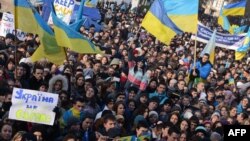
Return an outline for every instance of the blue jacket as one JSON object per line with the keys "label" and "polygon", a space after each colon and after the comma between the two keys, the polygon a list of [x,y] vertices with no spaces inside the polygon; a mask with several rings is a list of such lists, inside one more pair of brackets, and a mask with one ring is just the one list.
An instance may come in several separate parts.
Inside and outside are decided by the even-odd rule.
{"label": "blue jacket", "polygon": [[165,92],[161,94],[157,93],[157,91],[153,92],[155,93],[150,93],[149,96],[150,99],[154,97],[157,97],[159,100],[161,106],[165,101],[166,99],[167,101],[168,97],[166,94],[166,92]]}
{"label": "blue jacket", "polygon": [[199,71],[200,77],[203,79],[207,79],[208,75],[209,76],[212,66],[212,65],[209,61],[202,65],[201,61],[197,61],[199,62],[196,62],[196,67]]}
{"label": "blue jacket", "polygon": [[241,103],[240,102],[237,106],[237,114],[239,114],[243,112],[246,112],[245,108],[244,110]]}

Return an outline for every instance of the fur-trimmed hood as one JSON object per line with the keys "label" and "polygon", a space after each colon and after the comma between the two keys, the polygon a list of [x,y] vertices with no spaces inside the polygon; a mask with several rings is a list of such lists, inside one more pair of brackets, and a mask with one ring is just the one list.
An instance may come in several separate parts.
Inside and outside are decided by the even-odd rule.
{"label": "fur-trimmed hood", "polygon": [[52,77],[49,81],[49,85],[48,92],[49,92],[53,93],[54,91],[53,87],[55,83],[57,80],[61,80],[62,82],[62,90],[68,91],[68,81],[66,77],[60,74],[58,75],[56,75]]}

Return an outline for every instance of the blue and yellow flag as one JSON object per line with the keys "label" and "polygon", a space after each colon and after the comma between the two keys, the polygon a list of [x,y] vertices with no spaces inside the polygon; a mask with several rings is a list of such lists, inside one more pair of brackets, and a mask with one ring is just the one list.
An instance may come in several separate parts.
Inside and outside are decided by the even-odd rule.
{"label": "blue and yellow flag", "polygon": [[246,54],[250,47],[250,29],[249,29],[247,34],[245,38],[242,46],[238,48],[236,52],[235,53],[235,60],[241,60]]}
{"label": "blue and yellow flag", "polygon": [[53,63],[58,64],[58,65],[62,64],[66,57],[65,51],[57,45],[52,29],[49,27],[38,13],[27,0],[14,0],[15,10],[15,16],[16,28],[23,30],[24,32],[35,33],[39,35],[40,43],[41,43],[39,47],[31,57],[32,61],[37,61],[44,57],[46,58]]}
{"label": "blue and yellow flag", "polygon": [[193,33],[197,32],[198,20],[198,10],[199,0],[163,0],[163,4],[165,12],[169,17],[182,31],[189,32],[193,32]]}
{"label": "blue and yellow flag", "polygon": [[232,16],[243,15],[245,14],[246,0],[243,0],[238,2],[227,4],[229,5],[224,6],[223,11],[223,15],[226,16]]}
{"label": "blue and yellow flag", "polygon": [[231,28],[231,29],[230,33],[236,35],[243,33],[244,33],[244,32],[247,28],[249,26],[245,25],[241,26],[240,27],[236,25],[232,25]]}
{"label": "blue and yellow flag", "polygon": [[247,34],[244,40],[244,41],[243,45],[239,48],[236,50],[239,52],[244,52],[248,51],[250,44],[250,29],[249,29]]}
{"label": "blue and yellow flag", "polygon": [[142,26],[150,33],[156,37],[157,39],[166,44],[169,44],[172,38],[177,34],[180,34],[184,32],[176,26],[168,16],[165,9],[164,8],[163,3],[164,5],[164,1],[162,0],[155,0],[151,6],[150,9],[145,16],[142,22]]}
{"label": "blue and yellow flag", "polygon": [[231,26],[227,17],[222,15],[220,15],[218,19],[218,24],[220,24],[224,30],[225,30],[229,31],[231,27]]}
{"label": "blue and yellow flag", "polygon": [[220,15],[218,19],[218,24],[220,24],[223,28],[224,29],[228,31],[233,30],[229,22],[227,17],[225,16],[241,16],[245,14],[245,12],[246,0],[243,0],[235,3],[231,3],[221,8],[220,13]]}
{"label": "blue and yellow flag", "polygon": [[82,25],[83,25],[84,21],[82,17],[83,13],[84,2],[86,1],[82,0],[80,4],[80,7],[77,13],[77,16],[75,22],[69,25],[71,29],[75,29],[73,30],[78,31]]}
{"label": "blue and yellow flag", "polygon": [[209,59],[212,65],[213,64],[214,64],[215,53],[215,49],[216,37],[216,31],[215,29],[210,39],[203,50],[200,55],[202,57],[205,53],[206,55],[206,53],[210,55]]}
{"label": "blue and yellow flag", "polygon": [[94,44],[89,41],[89,40],[79,33],[67,25],[61,20],[56,16],[53,6],[52,9],[52,17],[54,26],[53,26],[55,34],[55,37],[58,45],[63,47],[67,47],[74,51],[78,53],[82,53],[93,54],[100,53],[100,50],[94,46]]}

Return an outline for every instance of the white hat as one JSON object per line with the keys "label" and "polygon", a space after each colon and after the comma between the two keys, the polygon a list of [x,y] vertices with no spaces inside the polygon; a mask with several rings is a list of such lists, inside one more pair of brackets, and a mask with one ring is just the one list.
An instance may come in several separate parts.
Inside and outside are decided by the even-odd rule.
{"label": "white hat", "polygon": [[153,115],[157,116],[157,119],[159,117],[157,112],[155,111],[150,111],[149,113],[149,117]]}

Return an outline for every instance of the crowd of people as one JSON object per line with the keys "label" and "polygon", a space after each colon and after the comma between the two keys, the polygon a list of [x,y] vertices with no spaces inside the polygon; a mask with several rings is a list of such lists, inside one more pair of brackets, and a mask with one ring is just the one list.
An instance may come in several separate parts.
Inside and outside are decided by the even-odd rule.
{"label": "crowd of people", "polygon": [[[103,54],[80,54],[67,50],[67,58],[63,65],[58,66],[45,59],[37,62],[31,62],[30,57],[39,45],[39,37],[30,33],[26,35],[25,41],[16,41],[14,34],[8,34],[0,40],[0,117],[1,121],[0,136],[0,141],[24,141],[25,139],[41,141],[117,141],[126,138],[132,141],[139,139],[144,141],[148,140],[155,141],[222,141],[224,136],[223,125],[250,125],[250,66],[246,56],[242,61],[234,61],[234,51],[216,47],[215,63],[209,62],[210,54],[205,54],[200,58],[200,53],[207,44],[198,42],[195,49],[195,41],[191,39],[191,33],[185,33],[175,36],[168,45],[161,43],[140,26],[146,12],[145,7],[140,4],[136,10],[130,10],[129,5],[119,5],[108,3],[99,3],[98,7],[102,16],[102,23],[104,27],[101,31],[96,31],[94,25],[88,29],[82,26],[79,32],[90,40],[103,51]],[[12,91],[14,87],[47,92],[59,95],[59,104],[54,110],[56,116],[53,126],[14,120],[8,118],[12,95]],[[220,32],[226,32],[208,15],[204,15],[200,9],[199,20],[204,24]],[[197,59],[194,66],[194,54],[195,50]],[[18,49],[15,51],[15,44]]]}

